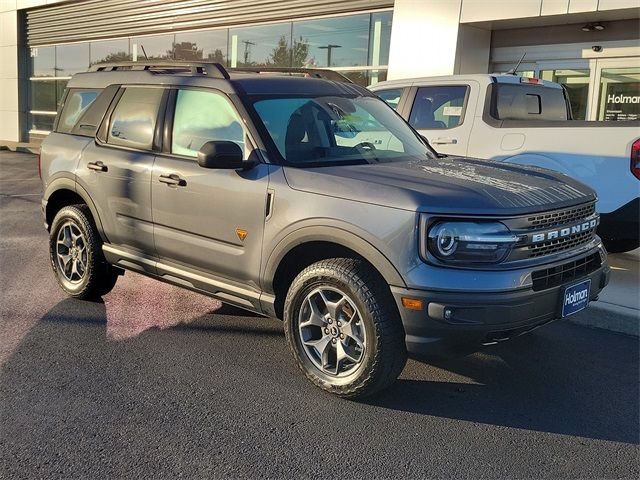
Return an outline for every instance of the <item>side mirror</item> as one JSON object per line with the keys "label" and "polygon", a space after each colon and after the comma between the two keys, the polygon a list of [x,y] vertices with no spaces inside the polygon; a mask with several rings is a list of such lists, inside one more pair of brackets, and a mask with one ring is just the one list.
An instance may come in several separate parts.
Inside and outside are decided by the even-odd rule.
{"label": "side mirror", "polygon": [[198,163],[201,167],[211,169],[242,169],[246,167],[243,157],[243,153],[241,147],[236,143],[229,141],[209,141],[204,144],[197,153],[197,157]]}

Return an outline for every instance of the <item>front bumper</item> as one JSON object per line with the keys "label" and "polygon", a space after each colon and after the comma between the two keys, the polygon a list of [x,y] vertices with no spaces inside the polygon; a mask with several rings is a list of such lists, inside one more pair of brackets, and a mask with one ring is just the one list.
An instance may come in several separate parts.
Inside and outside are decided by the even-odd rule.
{"label": "front bumper", "polygon": [[[489,345],[515,337],[560,317],[565,286],[591,278],[590,300],[596,300],[600,291],[608,284],[610,271],[604,251],[600,248],[596,251],[600,254],[601,264],[597,269],[552,287],[536,291],[531,285],[526,288],[497,291],[439,291],[391,287],[405,329],[407,349],[410,355],[421,357],[448,357],[467,354],[477,350],[483,345]],[[423,310],[409,310],[402,305],[402,297],[422,300]],[[548,268],[546,264],[530,270],[535,271]]]}

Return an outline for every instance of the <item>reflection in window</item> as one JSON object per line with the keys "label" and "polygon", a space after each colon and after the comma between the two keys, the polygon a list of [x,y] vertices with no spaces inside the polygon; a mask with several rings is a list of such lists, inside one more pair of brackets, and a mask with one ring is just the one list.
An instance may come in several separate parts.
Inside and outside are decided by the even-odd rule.
{"label": "reflection in window", "polygon": [[236,142],[244,151],[244,130],[240,119],[227,98],[221,94],[207,91],[189,90],[179,90],[177,99],[172,137],[171,151],[175,154],[196,157],[198,151],[207,141],[226,140]]}
{"label": "reflection in window", "polygon": [[350,71],[344,71],[340,70],[340,73],[348,78],[353,82],[364,87],[378,83],[387,79],[387,70],[372,70]]}
{"label": "reflection in window", "polygon": [[368,64],[373,66],[384,65],[388,65],[392,21],[393,11],[374,13],[371,16],[371,25],[369,37],[369,59]]}
{"label": "reflection in window", "polygon": [[307,57],[304,62],[305,66],[329,67],[352,66],[362,66],[367,65],[367,61],[369,38],[369,26],[370,14],[296,22],[293,23],[293,38],[298,40],[300,44],[306,45]]}
{"label": "reflection in window", "polygon": [[451,128],[459,125],[463,114],[464,102],[467,90],[467,86],[436,86],[432,87],[422,87],[417,90],[416,97],[410,115],[409,122],[415,129],[438,129]]}
{"label": "reflection in window", "polygon": [[572,118],[578,120],[585,120],[588,101],[590,73],[589,69],[563,69],[561,70],[546,70],[540,72],[540,78],[558,83],[563,85],[567,92],[571,106],[572,114]]}
{"label": "reflection in window", "polygon": [[32,66],[32,76],[37,77],[51,77],[55,76],[55,47],[33,47],[30,51]]}
{"label": "reflection in window", "polygon": [[176,60],[194,60],[220,63],[226,66],[228,29],[222,30],[213,30],[196,32],[180,33],[176,34],[173,49],[173,55]]}
{"label": "reflection in window", "polygon": [[128,39],[119,39],[117,40],[112,40],[96,42],[91,42],[90,47],[91,56],[90,60],[91,64],[125,61],[130,60],[129,47],[129,43]]}
{"label": "reflection in window", "polygon": [[100,90],[86,90],[70,89],[70,92],[66,99],[65,104],[60,116],[57,131],[64,133],[69,133],[74,127],[80,117],[97,97]]}
{"label": "reflection in window", "polygon": [[[229,54],[231,67],[254,66],[290,66],[292,61],[292,54],[298,59],[307,55],[304,47],[298,46],[292,49],[291,34],[291,23],[229,29]],[[296,52],[296,48],[301,51]]]}
{"label": "reflection in window", "polygon": [[640,68],[634,67],[628,68],[621,68],[603,69],[601,73],[598,120],[605,121],[615,121],[640,120]]}
{"label": "reflection in window", "polygon": [[48,132],[52,130],[55,117],[55,115],[31,114],[31,122],[30,129]]}
{"label": "reflection in window", "polygon": [[173,58],[173,51],[174,35],[163,35],[159,36],[137,37],[129,39],[131,56],[133,61],[139,61],[147,59],[159,60],[160,59],[169,59]]}
{"label": "reflection in window", "polygon": [[70,76],[76,73],[86,71],[89,66],[90,61],[89,54],[89,43],[78,44],[60,45],[56,46],[56,72],[57,76]]}
{"label": "reflection in window", "polygon": [[151,149],[159,105],[164,89],[156,88],[127,88],[118,103],[112,115],[110,128],[107,141],[111,144],[140,149]]}
{"label": "reflection in window", "polygon": [[395,110],[397,110],[398,104],[403,92],[402,87],[397,89],[392,89],[376,91],[376,95],[383,100]]}
{"label": "reflection in window", "polygon": [[31,81],[31,110],[44,111],[56,111],[57,100],[56,91],[56,81]]}

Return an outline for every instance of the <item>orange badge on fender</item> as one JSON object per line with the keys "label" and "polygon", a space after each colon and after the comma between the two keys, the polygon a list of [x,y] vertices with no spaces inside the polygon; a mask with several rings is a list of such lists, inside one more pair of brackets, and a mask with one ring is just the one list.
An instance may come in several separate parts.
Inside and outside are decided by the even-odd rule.
{"label": "orange badge on fender", "polygon": [[245,230],[240,228],[236,228],[236,230],[235,230],[238,237],[243,242],[248,234],[249,233]]}

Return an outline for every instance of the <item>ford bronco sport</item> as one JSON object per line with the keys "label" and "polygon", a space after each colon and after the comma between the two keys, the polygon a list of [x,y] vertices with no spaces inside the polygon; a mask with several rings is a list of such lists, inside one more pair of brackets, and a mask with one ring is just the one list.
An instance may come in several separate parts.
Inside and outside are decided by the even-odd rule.
{"label": "ford bronco sport", "polygon": [[391,108],[372,93],[330,73],[301,69],[281,75],[226,70],[218,64],[148,63],[97,65],[69,81],[53,130],[41,146],[40,167],[44,190],[42,206],[50,239],[51,263],[60,286],[72,297],[88,299],[106,294],[127,269],[284,321],[286,339],[301,370],[314,385],[346,398],[371,394],[393,383],[404,367],[407,355],[432,356],[465,353],[518,335],[584,308],[609,281],[606,254],[595,231],[598,224],[594,191],[567,176],[544,169],[438,154]]}

